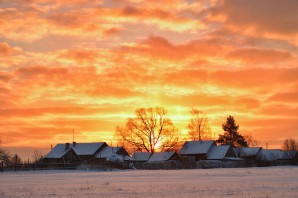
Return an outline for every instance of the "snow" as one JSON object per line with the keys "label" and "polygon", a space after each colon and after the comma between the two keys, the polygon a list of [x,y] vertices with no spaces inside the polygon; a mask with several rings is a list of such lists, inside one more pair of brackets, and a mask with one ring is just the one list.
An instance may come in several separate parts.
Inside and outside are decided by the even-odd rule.
{"label": "snow", "polygon": [[206,154],[214,144],[214,141],[187,141],[183,146],[180,152],[180,154],[184,155],[185,153],[186,155],[193,154]]}
{"label": "snow", "polygon": [[115,153],[113,153],[108,156],[106,158],[107,161],[119,163],[123,163],[124,161],[122,157]]}
{"label": "snow", "polygon": [[71,148],[65,149],[65,144],[58,144],[44,157],[47,158],[62,158],[67,152],[71,150]]}
{"label": "snow", "polygon": [[156,152],[158,153],[154,153],[150,158],[148,161],[149,162],[160,162],[169,160],[174,154],[176,152]]}
{"label": "snow", "polygon": [[282,150],[276,149],[262,149],[257,155],[257,159],[263,161],[272,161],[285,159],[285,154]]}
{"label": "snow", "polygon": [[168,170],[130,170],[109,172],[89,171],[44,171],[10,172],[0,173],[0,198],[7,198],[11,197],[16,198],[30,197],[31,198],[61,198],[68,197],[75,198],[104,197],[108,198],[149,197],[170,197],[174,198],[199,197],[229,197],[233,198],[240,197],[244,198],[257,197],[265,197],[276,198],[283,197],[292,198],[297,197],[298,191],[298,166],[284,166],[282,167],[251,168],[211,169]]}
{"label": "snow", "polygon": [[118,152],[122,147],[111,147],[109,146],[104,148],[94,156],[96,157],[94,158],[106,158],[111,155]]}
{"label": "snow", "polygon": [[71,144],[71,146],[74,150],[75,152],[78,156],[83,155],[94,155],[98,149],[99,149],[105,144],[107,143],[104,142],[97,142],[93,143],[81,143]]}
{"label": "snow", "polygon": [[135,152],[133,155],[133,161],[148,161],[150,157],[152,154],[151,152]]}
{"label": "snow", "polygon": [[230,147],[230,145],[222,145],[220,146],[213,146],[208,153],[207,159],[210,160],[217,160],[224,159]]}

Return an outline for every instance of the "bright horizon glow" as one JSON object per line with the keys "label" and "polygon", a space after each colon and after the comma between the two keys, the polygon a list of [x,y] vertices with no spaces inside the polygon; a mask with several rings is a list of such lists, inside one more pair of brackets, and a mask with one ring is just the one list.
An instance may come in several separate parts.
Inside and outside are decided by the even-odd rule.
{"label": "bright horizon glow", "polygon": [[9,147],[13,153],[22,148],[30,148],[47,149],[59,142],[72,142],[72,130],[76,131],[76,142],[99,141],[114,141],[113,134],[117,125],[123,125],[127,118],[134,116],[135,108],[161,106],[168,110],[169,116],[177,127],[185,134],[190,108],[195,107],[206,112],[212,131],[216,136],[223,133],[221,126],[226,120],[227,116],[232,115],[240,126],[239,133],[244,134],[251,134],[264,148],[267,142],[270,148],[279,148],[285,138],[298,139],[298,48],[297,0],[287,0],[287,4],[277,0],[264,1],[212,0],[193,1],[183,0],[169,0],[162,4],[158,1],[133,0],[115,1],[66,0],[62,2],[51,0],[10,1],[5,0],[0,2],[0,135],[3,147]]}

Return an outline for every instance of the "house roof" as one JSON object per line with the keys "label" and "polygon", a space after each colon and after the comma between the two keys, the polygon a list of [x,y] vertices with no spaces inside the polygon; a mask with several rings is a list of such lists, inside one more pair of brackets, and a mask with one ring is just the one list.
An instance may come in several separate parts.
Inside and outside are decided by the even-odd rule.
{"label": "house roof", "polygon": [[123,148],[124,147],[114,147],[108,146],[106,147],[105,147],[101,150],[95,155],[95,158],[106,158],[112,155],[113,154],[117,153],[119,150]]}
{"label": "house roof", "polygon": [[65,144],[58,144],[43,158],[61,158],[68,152],[73,148],[69,147],[68,149],[65,149]]}
{"label": "house roof", "polygon": [[286,155],[288,154],[288,153],[278,149],[262,149],[262,151],[261,149],[257,155],[257,159],[263,161],[268,161],[283,160],[290,159],[290,157]]}
{"label": "house roof", "polygon": [[134,156],[132,157],[134,161],[148,161],[150,157],[152,154],[151,152],[136,152],[132,155]]}
{"label": "house roof", "polygon": [[260,147],[244,147],[240,149],[240,156],[238,157],[249,157],[256,156],[258,152],[263,148]]}
{"label": "house roof", "polygon": [[227,153],[230,148],[230,145],[221,145],[219,146],[213,146],[210,150],[207,155],[207,159],[211,160],[220,159],[224,159]]}
{"label": "house roof", "polygon": [[185,143],[180,151],[180,154],[184,155],[197,154],[207,154],[210,149],[214,143],[214,141],[187,141]]}
{"label": "house roof", "polygon": [[70,144],[70,145],[76,153],[78,156],[83,155],[94,155],[102,146],[106,144],[105,142],[95,142],[93,143],[80,143]]}
{"label": "house roof", "polygon": [[64,149],[66,148],[66,144],[68,144],[69,143],[62,143],[58,144],[44,157],[46,158],[59,158],[63,157],[71,148],[78,156],[83,155],[94,155],[98,149],[99,149],[105,144],[107,143],[103,142],[96,142],[94,143],[81,143],[69,144],[68,148],[69,149]]}
{"label": "house roof", "polygon": [[175,153],[176,152],[156,152],[155,154],[154,152],[148,161],[149,162],[160,162],[169,160]]}

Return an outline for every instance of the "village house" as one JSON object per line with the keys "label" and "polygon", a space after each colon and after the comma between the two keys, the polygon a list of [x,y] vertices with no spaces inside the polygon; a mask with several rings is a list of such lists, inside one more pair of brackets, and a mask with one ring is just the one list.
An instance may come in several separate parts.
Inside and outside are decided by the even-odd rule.
{"label": "village house", "polygon": [[43,159],[44,164],[45,163],[63,163],[78,162],[78,161],[86,163],[90,163],[97,153],[102,149],[108,146],[105,142],[84,143],[78,143],[74,142],[72,143],[58,144],[53,148],[51,150]]}
{"label": "village house", "polygon": [[244,159],[249,160],[256,160],[257,158],[257,154],[263,149],[260,147],[244,147],[240,148],[237,148],[235,149],[238,155],[237,156]]}
{"label": "village house", "polygon": [[112,156],[117,155],[119,159],[122,159],[124,161],[128,161],[132,159],[129,155],[127,151],[123,148],[125,147],[115,147],[107,146],[102,149],[95,155],[94,160],[95,162],[99,162],[106,161]]}
{"label": "village house", "polygon": [[211,148],[216,145],[214,141],[186,141],[181,150],[180,151],[180,156],[181,156],[188,161],[195,161],[207,159],[208,156],[207,155]]}
{"label": "village house", "polygon": [[291,164],[294,160],[295,156],[297,153],[297,151],[283,151],[279,149],[262,149],[257,155],[257,159],[260,164],[263,165],[287,165]]}
{"label": "village house", "polygon": [[182,161],[179,155],[175,152],[156,152],[152,154],[148,161],[149,162],[164,162],[173,160],[174,161]]}
{"label": "village house", "polygon": [[84,143],[80,143],[72,142],[74,143],[69,145],[73,148],[73,149],[80,159],[81,161],[86,163],[90,162],[101,149],[108,146],[105,142],[100,142]]}
{"label": "village house", "polygon": [[135,152],[132,157],[132,161],[137,162],[147,162],[151,156],[153,154],[150,152]]}
{"label": "village house", "polygon": [[80,159],[69,143],[65,143],[67,144],[58,144],[53,148],[51,150],[43,159],[43,162],[46,163],[69,163],[78,162]]}
{"label": "village house", "polygon": [[207,160],[226,160],[230,158],[235,158],[236,156],[234,152],[232,147],[229,145],[218,145],[220,146],[213,145],[209,151],[208,150],[207,156]]}

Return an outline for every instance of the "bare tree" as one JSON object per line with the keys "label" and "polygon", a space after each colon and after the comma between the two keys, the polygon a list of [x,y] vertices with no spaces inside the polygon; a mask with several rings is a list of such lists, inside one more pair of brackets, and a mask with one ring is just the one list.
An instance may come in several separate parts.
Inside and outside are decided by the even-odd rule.
{"label": "bare tree", "polygon": [[22,162],[21,158],[16,154],[11,158],[11,162],[14,164],[21,164]]}
{"label": "bare tree", "polygon": [[248,146],[251,147],[255,147],[259,145],[258,139],[257,141],[251,134],[246,134],[248,135],[244,135],[244,139],[246,140]]}
{"label": "bare tree", "polygon": [[189,121],[189,123],[187,127],[188,129],[188,136],[194,141],[201,141],[203,137],[204,138],[211,137],[211,131],[209,126],[208,119],[205,112],[197,109],[196,108],[192,108],[190,112],[192,116],[192,117]]}
{"label": "bare tree", "polygon": [[139,151],[155,152],[157,150],[164,151],[168,151],[174,149],[179,142],[179,133],[178,129],[174,126],[172,122],[167,116],[167,112],[164,108],[160,107],[154,108],[140,108],[135,111],[135,118],[129,118],[127,121],[125,126],[117,126],[115,135],[134,148]]}
{"label": "bare tree", "polygon": [[3,163],[4,166],[8,166],[11,162],[11,157],[10,153],[5,150],[1,148],[0,149],[0,163]]}
{"label": "bare tree", "polygon": [[33,159],[33,162],[36,163],[37,162],[43,157],[42,152],[36,149],[33,151],[33,157],[32,155]]}
{"label": "bare tree", "polygon": [[298,149],[298,144],[295,139],[289,138],[290,139],[285,139],[282,146],[282,149],[286,151],[297,151]]}

